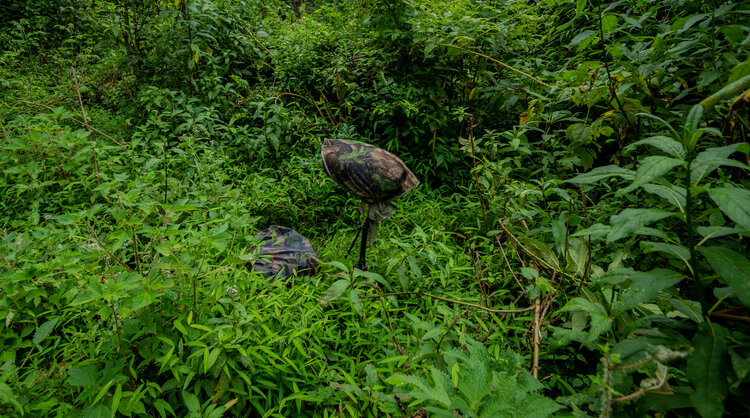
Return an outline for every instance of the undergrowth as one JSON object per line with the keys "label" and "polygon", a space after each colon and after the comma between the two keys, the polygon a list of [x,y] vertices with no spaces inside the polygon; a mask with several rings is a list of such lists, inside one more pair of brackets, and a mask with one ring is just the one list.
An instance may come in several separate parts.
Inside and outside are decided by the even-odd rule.
{"label": "undergrowth", "polygon": [[[748,5],[742,2],[549,0],[540,2],[406,0],[316,1],[209,1],[38,0],[17,2],[0,12],[0,327],[0,415],[5,416],[504,416],[743,416],[748,410],[750,272],[747,107],[750,85]],[[397,202],[396,216],[382,223],[365,272],[355,268],[349,249],[360,225],[359,201],[343,192],[321,169],[320,145],[328,137],[363,140],[397,153],[423,183]],[[322,262],[319,273],[270,283],[244,266],[257,259],[258,232],[273,224],[291,226],[309,238]]]}

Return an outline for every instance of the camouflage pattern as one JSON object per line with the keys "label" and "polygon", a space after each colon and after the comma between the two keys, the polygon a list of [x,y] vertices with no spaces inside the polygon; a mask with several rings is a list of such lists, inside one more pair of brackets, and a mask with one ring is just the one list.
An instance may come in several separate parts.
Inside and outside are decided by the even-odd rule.
{"label": "camouflage pattern", "polygon": [[370,204],[389,201],[404,195],[419,184],[419,180],[398,157],[378,147],[353,140],[324,139],[321,153],[324,167],[328,175],[337,183],[345,189]]}
{"label": "camouflage pattern", "polygon": [[250,270],[261,272],[265,278],[270,278],[269,283],[273,282],[276,278],[288,278],[296,274],[303,275],[313,275],[317,270],[319,262],[316,254],[309,240],[290,228],[275,225],[255,235],[264,242],[260,246],[259,253],[260,259],[253,264],[247,263],[246,267]]}

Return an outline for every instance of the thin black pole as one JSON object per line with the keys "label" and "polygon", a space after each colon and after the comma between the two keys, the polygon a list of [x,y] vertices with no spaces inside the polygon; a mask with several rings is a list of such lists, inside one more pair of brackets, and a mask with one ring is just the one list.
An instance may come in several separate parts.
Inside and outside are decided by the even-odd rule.
{"label": "thin black pole", "polygon": [[370,221],[369,217],[366,217],[363,223],[361,233],[362,234],[360,248],[360,257],[358,262],[354,267],[367,272],[367,265],[365,260],[367,245],[369,225],[370,225]]}

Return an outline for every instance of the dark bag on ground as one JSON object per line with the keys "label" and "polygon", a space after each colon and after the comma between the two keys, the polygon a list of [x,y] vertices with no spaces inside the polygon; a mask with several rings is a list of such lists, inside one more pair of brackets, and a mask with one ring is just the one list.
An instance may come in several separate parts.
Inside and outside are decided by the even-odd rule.
{"label": "dark bag on ground", "polygon": [[291,228],[274,225],[256,235],[262,242],[259,249],[259,259],[255,262],[246,264],[248,270],[260,272],[266,278],[270,279],[269,283],[278,278],[288,278],[295,275],[312,275],[316,273],[319,263],[317,255],[309,240]]}

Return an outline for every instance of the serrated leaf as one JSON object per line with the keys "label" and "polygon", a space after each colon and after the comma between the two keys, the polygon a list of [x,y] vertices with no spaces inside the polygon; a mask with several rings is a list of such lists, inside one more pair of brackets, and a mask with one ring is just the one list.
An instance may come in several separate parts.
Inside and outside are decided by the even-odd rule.
{"label": "serrated leaf", "polygon": [[321,300],[320,304],[324,306],[342,295],[349,285],[349,280],[344,279],[340,279],[333,283],[326,292],[324,296]]}
{"label": "serrated leaf", "polygon": [[631,208],[623,210],[620,214],[610,217],[611,225],[611,229],[607,236],[607,242],[613,242],[630,235],[651,223],[668,217],[674,215],[674,213],[658,209]]}
{"label": "serrated leaf", "polygon": [[490,381],[490,375],[488,374],[487,365],[476,356],[472,355],[461,365],[458,389],[471,406],[472,410],[477,410],[481,406],[481,402],[484,397],[489,394],[491,390]]}
{"label": "serrated leaf", "polygon": [[683,280],[686,276],[680,273],[666,269],[657,269],[647,272],[636,272],[631,276],[629,284],[622,293],[620,301],[614,305],[613,312],[622,313],[641,304],[649,302],[653,300],[661,290],[671,287]]}
{"label": "serrated leaf", "polygon": [[35,344],[39,344],[43,340],[48,337],[55,326],[58,322],[60,318],[58,317],[47,321],[40,326],[39,327],[34,334],[32,342]]}
{"label": "serrated leaf", "polygon": [[86,387],[93,386],[96,382],[97,377],[98,373],[98,369],[96,365],[91,364],[83,366],[71,368],[68,373],[69,377],[67,381],[68,385]]}
{"label": "serrated leaf", "polygon": [[750,261],[744,256],[728,248],[711,246],[713,247],[699,247],[699,250],[713,268],[716,273],[722,278],[724,283],[733,288],[736,292],[737,296],[745,306],[750,307]]}
{"label": "serrated leaf", "polygon": [[634,190],[641,186],[650,182],[662,176],[670,171],[674,168],[683,164],[683,160],[675,158],[660,156],[648,156],[641,160],[636,172],[635,178],[632,184],[625,188],[617,191],[616,195],[621,196]]}
{"label": "serrated leaf", "polygon": [[552,400],[540,394],[529,394],[517,409],[520,412],[527,417],[537,417],[542,418],[552,416],[557,411],[563,408],[563,406]]}
{"label": "serrated leaf", "polygon": [[161,255],[165,256],[169,256],[171,253],[171,247],[168,242],[165,242],[154,245],[154,249],[156,249]]}
{"label": "serrated leaf", "polygon": [[687,360],[686,374],[689,381],[694,385],[695,390],[691,397],[693,405],[700,415],[705,418],[722,417],[724,410],[723,401],[728,390],[727,366],[728,366],[726,347],[724,343],[717,333],[717,326],[705,321],[701,326],[700,330],[692,339],[693,354]]}
{"label": "serrated leaf", "polygon": [[602,30],[605,32],[611,32],[617,28],[618,22],[618,17],[614,14],[608,13],[603,15],[601,20]]}
{"label": "serrated leaf", "polygon": [[750,190],[733,187],[724,187],[722,188],[713,188],[709,189],[709,194],[712,199],[723,212],[740,227],[746,230],[750,230]]}
{"label": "serrated leaf", "polygon": [[13,405],[18,411],[21,416],[23,416],[24,412],[23,406],[18,402],[17,397],[13,392],[11,387],[4,382],[0,382],[0,404],[4,403]]}
{"label": "serrated leaf", "polygon": [[417,281],[421,280],[422,273],[415,258],[411,255],[407,257],[407,261],[409,265],[412,275]]}
{"label": "serrated leaf", "polygon": [[609,165],[607,166],[597,167],[586,173],[581,174],[566,181],[566,182],[574,184],[592,184],[604,179],[615,176],[622,177],[626,180],[632,180],[635,176],[635,172],[615,165]]}

